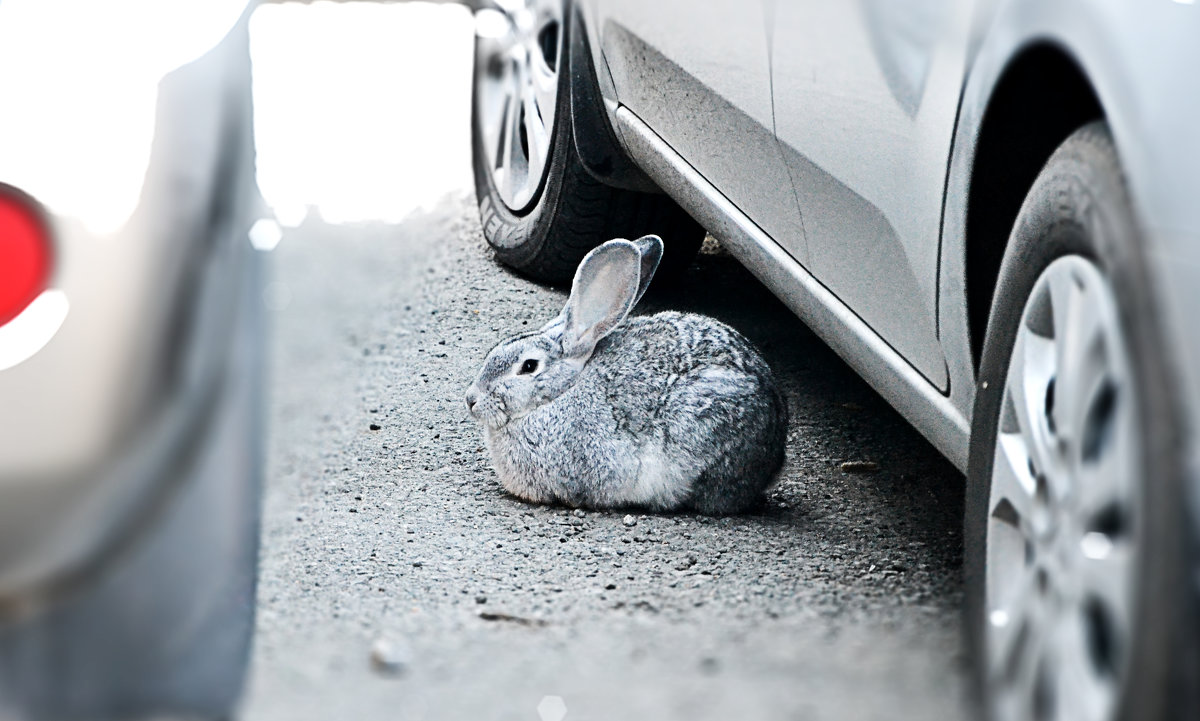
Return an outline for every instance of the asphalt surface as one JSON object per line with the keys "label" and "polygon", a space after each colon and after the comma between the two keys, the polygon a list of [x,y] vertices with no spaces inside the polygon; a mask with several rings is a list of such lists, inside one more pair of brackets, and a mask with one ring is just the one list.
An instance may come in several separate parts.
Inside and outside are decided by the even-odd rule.
{"label": "asphalt surface", "polygon": [[[528,505],[502,491],[462,398],[487,350],[504,336],[543,323],[561,308],[566,294],[520,278],[496,263],[483,240],[470,182],[468,129],[472,20],[462,8],[421,4],[264,5],[252,23],[260,186],[282,223],[295,224],[268,258],[272,276],[263,298],[271,312],[272,387],[257,640],[243,718],[249,721],[441,719],[559,721],[647,719],[951,719],[964,717],[966,693],[960,629],[962,480],[960,475],[737,263],[711,242],[678,287],[652,290],[637,312],[676,308],[712,314],[744,332],[765,353],[787,395],[792,417],[785,470],[761,513],[733,518],[668,515],[584,512]],[[843,462],[874,464],[874,473],[844,473]]]}
{"label": "asphalt surface", "polygon": [[[566,294],[518,277],[495,262],[482,238],[472,196],[461,191],[401,224],[326,225],[314,218],[287,233],[273,256],[272,280],[263,299],[273,309],[271,438],[262,556],[259,623],[246,719],[539,719],[538,704],[555,720],[553,696],[562,698],[568,719],[940,719],[963,717],[966,694],[960,628],[962,479],[958,473],[745,270],[711,241],[679,286],[651,291],[637,312],[671,308],[712,314],[742,331],[764,352],[787,396],[792,416],[785,469],[761,513],[733,518],[639,514],[587,512],[525,504],[502,491],[462,398],[486,351],[501,338],[548,319],[560,309]],[[846,461],[875,463],[875,472],[845,473]]]}

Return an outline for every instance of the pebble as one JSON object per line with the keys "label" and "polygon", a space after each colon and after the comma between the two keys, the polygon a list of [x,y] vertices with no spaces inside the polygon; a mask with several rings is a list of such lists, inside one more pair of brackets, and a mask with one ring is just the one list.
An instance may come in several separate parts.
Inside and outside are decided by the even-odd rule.
{"label": "pebble", "polygon": [[636,518],[631,515],[626,515],[623,520],[624,526],[628,527],[632,527],[636,526],[637,522]]}
{"label": "pebble", "polygon": [[587,514],[581,509],[576,508],[573,512],[573,516],[577,518],[584,518]]}
{"label": "pebble", "polygon": [[403,674],[409,666],[409,654],[398,645],[386,639],[378,639],[372,646],[370,653],[370,665],[375,672],[381,675],[394,677]]}
{"label": "pebble", "polygon": [[845,461],[840,464],[840,471],[847,473],[875,473],[878,469],[878,464],[871,461]]}

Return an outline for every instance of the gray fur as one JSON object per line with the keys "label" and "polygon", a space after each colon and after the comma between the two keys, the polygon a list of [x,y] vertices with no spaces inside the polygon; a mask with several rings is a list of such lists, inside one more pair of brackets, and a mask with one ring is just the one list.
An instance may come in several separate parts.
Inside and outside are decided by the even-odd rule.
{"label": "gray fur", "polygon": [[[506,340],[491,351],[467,396],[472,415],[483,423],[486,442],[502,485],[513,494],[533,502],[604,508],[634,506],[657,510],[688,508],[711,514],[738,513],[757,505],[783,463],[788,411],[767,364],[744,337],[725,324],[704,316],[674,312],[624,319],[632,305],[624,299],[632,292],[634,303],[642,295],[661,254],[661,241],[652,236],[635,242],[610,240],[582,261],[566,310],[539,332]],[[600,331],[571,325],[572,306],[587,295],[590,315],[599,319]],[[612,291],[607,298],[588,282],[597,277]],[[522,363],[537,360],[537,372],[520,374]],[[599,337],[590,346],[588,333]]]}

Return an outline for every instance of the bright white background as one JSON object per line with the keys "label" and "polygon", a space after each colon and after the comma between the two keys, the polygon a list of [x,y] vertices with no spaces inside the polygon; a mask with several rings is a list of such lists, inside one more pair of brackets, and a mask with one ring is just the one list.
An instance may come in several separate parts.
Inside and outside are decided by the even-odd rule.
{"label": "bright white background", "polygon": [[422,3],[317,2],[265,4],[256,11],[251,23],[259,186],[282,226],[295,226],[313,211],[329,223],[376,221],[398,223],[416,209],[430,207],[450,193],[470,190],[469,91],[472,58],[473,18],[463,6]]}

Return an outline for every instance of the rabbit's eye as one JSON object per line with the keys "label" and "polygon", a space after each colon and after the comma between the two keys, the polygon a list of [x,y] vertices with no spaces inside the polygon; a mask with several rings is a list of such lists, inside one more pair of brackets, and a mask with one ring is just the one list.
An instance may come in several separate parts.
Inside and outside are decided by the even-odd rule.
{"label": "rabbit's eye", "polygon": [[538,367],[538,360],[530,358],[524,361],[519,371],[519,374],[530,374],[536,371]]}

